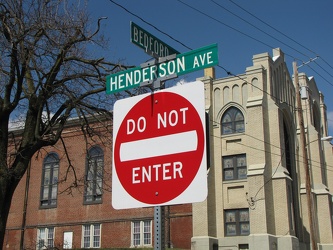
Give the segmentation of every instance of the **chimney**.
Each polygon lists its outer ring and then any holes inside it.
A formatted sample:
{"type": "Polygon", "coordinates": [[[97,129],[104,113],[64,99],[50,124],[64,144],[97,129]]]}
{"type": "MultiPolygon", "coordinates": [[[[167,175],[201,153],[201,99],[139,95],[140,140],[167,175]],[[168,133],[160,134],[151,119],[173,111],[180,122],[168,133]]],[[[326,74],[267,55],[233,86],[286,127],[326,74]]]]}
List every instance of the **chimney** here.
{"type": "Polygon", "coordinates": [[[211,68],[205,68],[204,71],[204,76],[207,77],[211,77],[209,78],[215,79],[215,68],[213,67],[209,67],[211,68]]]}

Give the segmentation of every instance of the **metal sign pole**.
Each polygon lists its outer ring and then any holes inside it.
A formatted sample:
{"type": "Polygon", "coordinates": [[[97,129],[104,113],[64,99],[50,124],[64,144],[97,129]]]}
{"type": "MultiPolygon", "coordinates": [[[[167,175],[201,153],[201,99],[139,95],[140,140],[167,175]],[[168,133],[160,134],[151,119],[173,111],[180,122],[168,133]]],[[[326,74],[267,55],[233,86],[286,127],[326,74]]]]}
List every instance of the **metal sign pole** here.
{"type": "MultiPolygon", "coordinates": [[[[165,250],[165,207],[163,206],[155,206],[154,209],[154,250],[165,250]]],[[[164,88],[164,81],[158,79],[153,82],[153,86],[154,90],[164,88]]]]}
{"type": "Polygon", "coordinates": [[[165,215],[164,210],[164,206],[155,206],[154,209],[154,238],[155,236],[154,243],[154,250],[165,250],[165,221],[164,217],[165,215]]]}
{"type": "MultiPolygon", "coordinates": [[[[165,207],[163,206],[155,206],[154,209],[154,250],[165,250],[165,207]]],[[[173,74],[168,76],[150,81],[144,82],[141,83],[140,86],[144,86],[148,85],[153,84],[153,88],[154,90],[164,88],[165,86],[165,81],[171,79],[176,78],[178,74],[173,74]]],[[[164,57],[158,57],[158,55],[146,50],[146,52],[154,56],[154,59],[148,62],[141,64],[142,69],[143,68],[154,65],[176,58],[176,54],[171,55],[164,57]]]]}

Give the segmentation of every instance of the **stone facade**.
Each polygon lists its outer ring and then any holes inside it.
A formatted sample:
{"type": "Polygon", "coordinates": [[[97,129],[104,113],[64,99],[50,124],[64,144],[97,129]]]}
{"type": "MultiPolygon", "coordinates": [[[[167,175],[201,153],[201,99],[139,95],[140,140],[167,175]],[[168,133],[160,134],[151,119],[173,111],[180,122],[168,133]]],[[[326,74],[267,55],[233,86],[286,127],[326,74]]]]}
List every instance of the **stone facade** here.
{"type": "MultiPolygon", "coordinates": [[[[244,74],[215,80],[213,69],[206,70],[205,75],[201,80],[205,83],[206,99],[206,110],[209,114],[210,154],[211,163],[208,176],[208,198],[205,202],[193,204],[193,228],[192,249],[216,249],[225,250],[248,249],[310,249],[309,225],[302,150],[300,146],[296,99],[296,90],[284,60],[284,53],[279,49],[274,49],[272,58],[267,52],[253,56],[253,66],[248,67],[244,74]],[[246,171],[244,167],[244,158],[246,162],[246,171]]],[[[333,161],[332,146],[329,141],[320,140],[328,135],[326,112],[323,95],[318,91],[315,81],[304,74],[299,74],[299,82],[305,94],[301,97],[303,110],[313,199],[312,206],[316,241],[320,249],[333,249],[331,208],[332,202],[332,173],[333,161]]]]}

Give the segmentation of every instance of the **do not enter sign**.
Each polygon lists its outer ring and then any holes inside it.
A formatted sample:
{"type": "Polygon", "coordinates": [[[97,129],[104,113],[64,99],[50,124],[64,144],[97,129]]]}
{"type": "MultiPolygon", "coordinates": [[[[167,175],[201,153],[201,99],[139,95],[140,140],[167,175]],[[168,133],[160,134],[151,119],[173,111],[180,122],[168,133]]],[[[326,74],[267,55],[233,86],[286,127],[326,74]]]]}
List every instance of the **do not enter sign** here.
{"type": "Polygon", "coordinates": [[[148,94],[121,100],[116,102],[114,107],[113,150],[113,168],[112,203],[115,208],[127,208],[176,204],[197,202],[205,199],[207,195],[206,158],[205,125],[204,87],[202,82],[196,82],[148,94]]]}

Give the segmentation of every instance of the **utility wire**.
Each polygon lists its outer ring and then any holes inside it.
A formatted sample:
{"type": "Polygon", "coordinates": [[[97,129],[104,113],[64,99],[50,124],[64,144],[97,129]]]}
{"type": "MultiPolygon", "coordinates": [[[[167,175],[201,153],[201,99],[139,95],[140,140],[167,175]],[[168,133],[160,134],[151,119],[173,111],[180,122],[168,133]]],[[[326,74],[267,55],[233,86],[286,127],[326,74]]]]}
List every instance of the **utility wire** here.
{"type": "MultiPolygon", "coordinates": [[[[252,139],[259,141],[265,144],[266,145],[276,148],[284,152],[285,150],[286,149],[282,148],[281,147],[266,141],[254,136],[252,136],[246,133],[247,132],[243,132],[240,134],[251,138],[252,139]]],[[[281,156],[280,154],[274,153],[271,151],[269,151],[254,147],[254,146],[245,145],[245,144],[238,142],[234,142],[236,143],[243,146],[263,152],[273,154],[271,155],[281,156]]],[[[212,119],[209,119],[209,123],[210,122],[214,125],[221,126],[221,122],[216,121],[212,119]]],[[[312,164],[312,166],[320,168],[322,168],[320,165],[321,165],[321,162],[316,161],[312,159],[310,159],[312,163],[317,163],[319,164],[319,166],[314,165],[312,164]]],[[[232,134],[239,133],[232,128],[233,127],[227,127],[234,132],[232,134]]],[[[225,139],[220,136],[210,135],[213,137],[220,139],[225,139]]],[[[333,165],[325,165],[328,167],[332,168],[332,170],[327,169],[329,170],[327,171],[333,171],[333,165]]],[[[294,155],[296,159],[298,155],[295,153],[294,155]]],[[[298,162],[302,163],[302,161],[298,160],[298,162]]]]}
{"type": "MultiPolygon", "coordinates": [[[[319,67],[326,73],[333,78],[333,75],[329,72],[316,62],[313,62],[319,67]]],[[[323,60],[320,56],[319,58],[323,60]]]]}
{"type": "MultiPolygon", "coordinates": [[[[181,0],[176,0],[179,2],[197,12],[225,26],[247,37],[270,48],[273,49],[275,48],[272,46],[258,39],[243,32],[221,21],[211,16],[196,8],[186,3],[181,0]]],[[[290,56],[293,58],[295,57],[290,56]]],[[[298,59],[299,60],[301,61],[302,60],[298,59]]]]}
{"type": "MultiPolygon", "coordinates": [[[[233,1],[234,0],[228,0],[233,4],[237,6],[237,7],[241,9],[245,12],[253,17],[266,25],[272,29],[285,37],[289,39],[298,45],[302,47],[312,53],[321,58],[324,63],[332,69],[333,69],[333,66],[328,63],[323,57],[318,55],[317,53],[305,46],[298,42],[294,39],[282,32],[277,29],[263,20],[259,18],[255,15],[250,12],[238,4],[233,1]]],[[[318,66],[330,76],[333,78],[332,74],[331,74],[317,63],[316,63],[318,66]]],[[[327,80],[322,77],[326,82],[327,80]]]]}
{"type": "Polygon", "coordinates": [[[255,197],[250,197],[253,198],[254,198],[254,202],[258,201],[256,199],[256,198],[259,193],[264,187],[266,185],[272,180],[278,169],[281,165],[282,160],[284,155],[284,151],[283,154],[282,154],[279,162],[275,170],[269,179],[265,181],[263,185],[259,188],[254,196],[255,197]]]}
{"type": "MultiPolygon", "coordinates": [[[[124,10],[128,13],[138,18],[145,23],[151,27],[164,34],[174,41],[180,44],[190,50],[192,50],[192,48],[186,45],[177,39],[156,27],[156,26],[145,20],[143,18],[129,10],[123,6],[117,3],[113,0],[108,0],[112,3],[116,5],[124,10]]],[[[278,96],[274,96],[268,92],[258,87],[253,85],[238,75],[233,74],[232,72],[228,70],[224,67],[220,65],[217,65],[218,68],[220,68],[225,71],[227,75],[235,77],[241,80],[245,83],[250,85],[275,99],[276,100],[280,102],[284,102],[278,96]]],[[[177,0],[177,1],[194,10],[200,13],[205,16],[209,17],[211,19],[215,20],[220,23],[227,26],[234,30],[243,34],[248,37],[253,38],[252,37],[230,26],[223,23],[218,20],[199,10],[187,4],[180,0],[177,0]]],[[[267,44],[263,43],[265,45],[273,49],[276,49],[267,44]]],[[[294,107],[288,103],[285,103],[289,106],[293,109],[294,109],[294,107]]],[[[262,43],[259,39],[252,38],[261,43],[262,43]]]]}
{"type": "MultiPolygon", "coordinates": [[[[282,157],[283,154],[274,153],[274,152],[258,148],[258,147],[253,146],[244,144],[245,143],[237,142],[233,142],[235,143],[242,146],[262,152],[267,153],[280,157],[282,157]]],[[[312,159],[308,159],[311,161],[311,166],[317,168],[321,169],[325,169],[325,167],[321,167],[321,162],[312,159]]],[[[280,147],[264,141],[257,138],[254,139],[256,139],[263,142],[264,143],[270,145],[279,149],[283,151],[284,153],[284,149],[280,147]]],[[[328,164],[326,164],[326,170],[332,172],[333,172],[333,166],[328,164]]],[[[219,139],[225,140],[223,137],[214,135],[209,135],[212,137],[219,139]]],[[[240,135],[248,136],[249,137],[254,138],[254,137],[247,134],[248,133],[242,132],[244,133],[240,133],[240,135]]],[[[303,163],[303,161],[299,159],[296,159],[296,162],[301,163],[303,163]]],[[[296,158],[300,155],[294,154],[295,158],[296,158]]],[[[217,145],[214,146],[217,147],[217,145]]]]}
{"type": "MultiPolygon", "coordinates": [[[[186,6],[211,19],[219,23],[224,25],[229,28],[234,30],[242,34],[271,48],[271,49],[275,49],[273,47],[253,37],[248,35],[243,32],[238,30],[238,29],[231,27],[233,26],[228,25],[213,17],[194,7],[186,3],[181,0],[176,0],[186,6]]],[[[239,76],[233,74],[222,66],[218,65],[218,67],[219,67],[225,71],[228,75],[232,75],[241,79],[239,76]]],[[[309,66],[312,70],[328,83],[333,86],[333,84],[324,77],[309,66]]],[[[308,56],[298,50],[295,49],[286,44],[279,40],[277,41],[281,42],[290,48],[307,57],[309,57],[308,56]]],[[[245,22],[258,29],[258,28],[253,25],[247,21],[235,14],[231,12],[234,16],[235,15],[245,22]]],[[[293,56],[286,53],[284,54],[288,56],[296,59],[300,61],[303,61],[299,59],[298,59],[293,56]]],[[[225,9],[223,6],[217,3],[213,0],[210,0],[222,8],[225,9]]],[[[273,97],[271,94],[266,91],[262,90],[261,91],[273,97]]],[[[273,37],[272,36],[265,32],[259,29],[261,31],[267,35],[271,37],[273,37]]],[[[280,99],[276,97],[275,97],[273,98],[280,99]]],[[[243,78],[242,80],[246,82],[243,78]]],[[[310,51],[314,53],[314,52],[310,50],[310,51]]],[[[229,10],[226,11],[230,12],[229,10]]]]}
{"type": "MultiPolygon", "coordinates": [[[[276,49],[271,46],[257,39],[246,34],[241,31],[230,26],[211,16],[188,4],[183,2],[182,0],[177,0],[177,1],[194,10],[205,16],[218,22],[242,34],[271,48],[272,49],[276,49]]],[[[260,87],[255,86],[243,79],[239,76],[232,73],[221,65],[218,65],[216,66],[224,70],[227,74],[228,75],[233,76],[240,79],[241,80],[245,83],[252,85],[253,87],[258,89],[264,93],[280,101],[281,101],[279,97],[274,96],[266,91],[259,88],[260,87]]],[[[293,107],[288,104],[290,107],[295,108],[293,107]]],[[[290,55],[289,55],[289,56],[293,57],[290,55]]],[[[298,60],[302,61],[299,59],[298,59],[298,60]]]]}
{"type": "Polygon", "coordinates": [[[186,48],[191,50],[191,48],[190,48],[186,45],[180,41],[171,36],[167,33],[163,31],[154,25],[147,21],[142,18],[136,14],[132,12],[123,6],[119,4],[112,0],[108,0],[112,3],[116,5],[124,10],[128,13],[136,17],[146,24],[150,26],[159,32],[163,34],[173,40],[180,44],[186,48]]]}
{"type": "MultiPolygon", "coordinates": [[[[180,44],[186,48],[190,50],[192,50],[192,48],[186,45],[177,39],[156,27],[156,26],[145,20],[138,15],[128,10],[128,9],[112,0],[108,0],[112,3],[116,5],[124,10],[130,14],[138,18],[143,22],[150,26],[159,32],[167,36],[171,39],[180,44]]],[[[242,78],[238,75],[236,75],[232,73],[221,65],[217,65],[217,66],[225,71],[227,75],[236,77],[243,81],[243,82],[251,85],[266,94],[272,97],[276,100],[280,102],[282,102],[282,101],[279,97],[275,96],[274,96],[266,91],[261,89],[258,87],[253,85],[242,78]]],[[[181,3],[190,8],[195,10],[201,14],[222,24],[227,26],[236,31],[261,43],[263,43],[262,42],[257,39],[253,38],[242,32],[228,25],[227,25],[220,21],[189,5],[180,0],[177,0],[181,3]]],[[[322,57],[320,57],[325,63],[331,67],[322,57]]],[[[291,105],[287,103],[287,105],[293,109],[295,108],[291,105]]],[[[331,83],[326,79],[320,75],[323,79],[329,83],[331,83]]],[[[269,45],[264,43],[263,44],[271,48],[273,48],[269,45]]],[[[293,57],[292,56],[285,53],[287,55],[291,57],[293,57]]],[[[314,52],[310,50],[310,51],[314,53],[314,52]]]]}
{"type": "MultiPolygon", "coordinates": [[[[224,23],[217,19],[213,17],[186,3],[185,3],[181,0],[176,0],[186,6],[215,21],[243,35],[260,43],[272,49],[276,49],[274,47],[241,31],[229,25],[224,23]]],[[[139,19],[143,22],[171,39],[176,42],[180,44],[184,47],[190,50],[192,50],[192,48],[170,35],[144,19],[138,15],[129,10],[125,7],[120,4],[119,4],[113,0],[108,0],[112,3],[116,5],[124,10],[128,13],[134,16],[139,19]]],[[[222,66],[218,65],[218,67],[224,70],[227,74],[228,75],[237,76],[233,74],[222,66]]],[[[286,55],[297,60],[301,61],[303,61],[293,56],[286,53],[283,53],[286,55]]],[[[330,82],[322,76],[321,76],[325,81],[330,82]]],[[[268,95],[270,93],[264,92],[268,95]]],[[[330,65],[325,61],[326,64],[330,65]]],[[[265,24],[269,26],[271,25],[267,24],[265,24]]],[[[289,47],[291,46],[285,45],[289,47]]],[[[314,53],[314,52],[310,50],[310,51],[314,53]]],[[[300,45],[303,47],[305,46],[300,45]]],[[[277,97],[273,97],[276,98],[277,100],[277,97]]]]}
{"type": "Polygon", "coordinates": [[[330,85],[333,86],[333,84],[320,74],[309,65],[307,64],[306,66],[308,67],[319,76],[330,85]]]}
{"type": "MultiPolygon", "coordinates": [[[[241,34],[254,40],[272,49],[276,49],[270,45],[247,34],[213,17],[194,7],[186,3],[181,0],[176,0],[186,6],[211,19],[235,31],[241,33],[241,34]]],[[[236,16],[245,22],[267,35],[299,53],[306,57],[310,57],[309,56],[294,48],[285,43],[262,30],[252,24],[243,18],[236,14],[235,14],[213,0],[211,0],[211,1],[227,11],[232,14],[236,16]]],[[[267,25],[285,36],[311,52],[317,55],[316,57],[320,57],[315,52],[307,48],[299,43],[293,39],[287,36],[270,25],[259,19],[261,21],[267,25]]],[[[287,53],[283,53],[286,55],[299,61],[304,62],[300,59],[287,53]]],[[[321,75],[315,71],[313,70],[316,73],[323,79],[331,85],[332,85],[328,80],[321,75]]],[[[224,69],[227,73],[229,75],[233,75],[230,73],[231,72],[224,69]]],[[[332,67],[332,66],[325,61],[323,60],[326,64],[332,67]]],[[[328,72],[322,68],[324,67],[320,67],[326,72],[327,73],[328,72]]],[[[333,77],[332,75],[328,73],[331,77],[333,77]]],[[[254,14],[248,13],[252,15],[254,14]]]]}
{"type": "MultiPolygon", "coordinates": [[[[142,18],[135,14],[129,11],[129,10],[117,3],[112,0],[108,0],[111,2],[115,4],[125,10],[125,11],[138,18],[145,23],[173,40],[187,48],[187,49],[191,50],[193,49],[189,47],[173,37],[157,28],[157,27],[146,21],[142,18]]],[[[259,188],[255,196],[250,198],[254,198],[254,202],[257,202],[256,197],[262,188],[269,182],[270,182],[280,166],[284,153],[281,155],[272,152],[268,152],[276,156],[280,156],[281,158],[279,163],[271,177],[267,180],[265,182],[262,187],[259,188]]],[[[214,18],[204,13],[199,10],[195,9],[195,10],[204,15],[236,31],[261,43],[262,43],[267,46],[272,48],[272,47],[238,30],[230,26],[225,24],[214,18]]],[[[273,96],[267,92],[253,85],[240,77],[241,76],[234,75],[223,67],[219,65],[217,66],[219,67],[225,71],[228,75],[232,75],[242,80],[242,81],[255,87],[267,94],[273,97],[273,96]]],[[[267,152],[267,151],[237,142],[235,142],[246,147],[249,147],[253,149],[258,150],[265,152],[267,152]]],[[[177,0],[180,2],[189,7],[193,9],[194,8],[186,4],[180,0],[177,0]]],[[[331,170],[327,169],[327,167],[333,167],[331,166],[326,165],[326,171],[333,171],[333,170],[331,170]]],[[[253,137],[247,134],[245,135],[249,136],[253,138],[253,137]]],[[[278,99],[279,98],[275,97],[274,98],[278,99]]],[[[316,166],[312,165],[314,167],[318,167],[316,166]]],[[[320,166],[319,166],[320,169],[322,167],[320,166]]],[[[278,147],[276,146],[274,145],[274,147],[278,147]]],[[[220,138],[222,137],[217,137],[220,138]]]]}
{"type": "Polygon", "coordinates": [[[333,66],[328,63],[325,59],[321,57],[321,58],[325,63],[326,64],[332,69],[333,69],[333,66]]]}
{"type": "Polygon", "coordinates": [[[302,55],[308,58],[310,58],[311,57],[294,48],[290,46],[282,41],[278,39],[274,36],[270,34],[256,26],[245,19],[229,10],[225,7],[213,0],[210,1],[212,2],[221,8],[233,15],[240,19],[244,22],[248,24],[256,29],[260,31],[266,35],[281,43],[286,46],[302,55]]]}
{"type": "Polygon", "coordinates": [[[316,55],[317,55],[317,53],[301,44],[292,38],[288,36],[282,32],[272,26],[266,22],[259,18],[255,15],[250,12],[239,5],[232,0],[228,0],[232,3],[253,17],[266,25],[280,34],[284,36],[297,44],[310,52],[316,55]]]}

